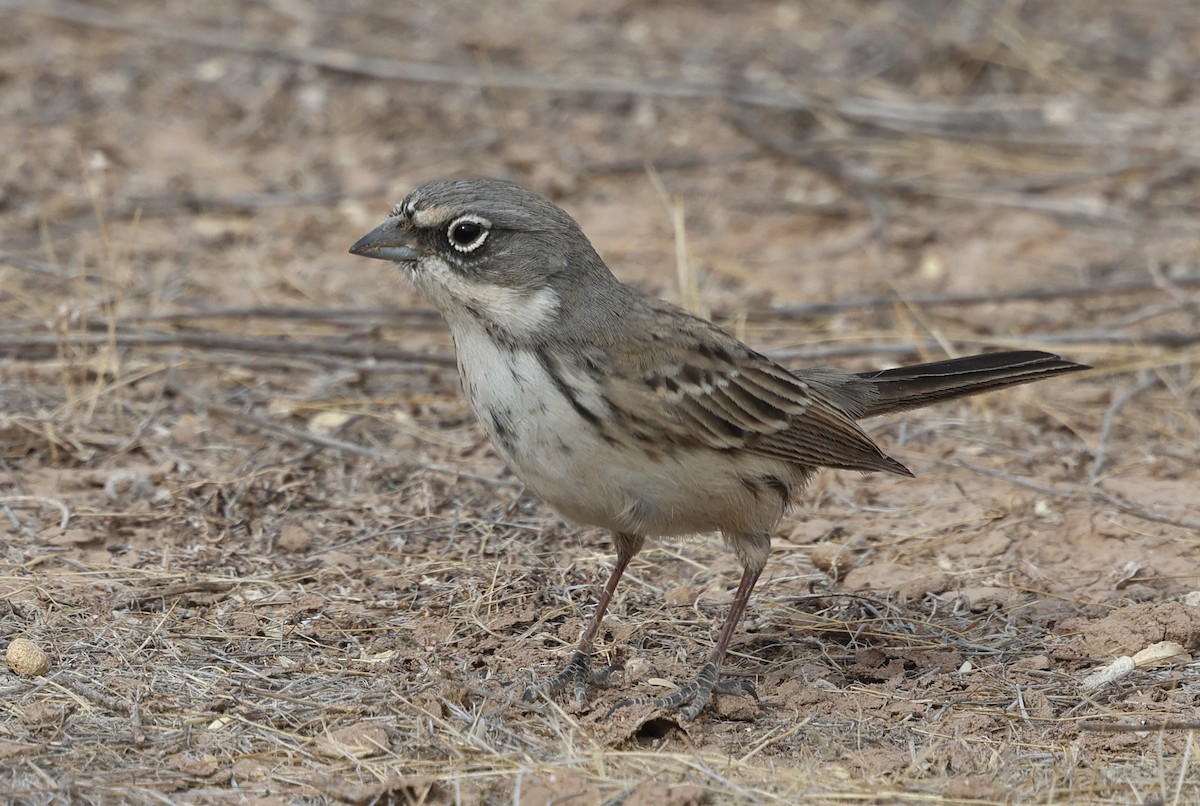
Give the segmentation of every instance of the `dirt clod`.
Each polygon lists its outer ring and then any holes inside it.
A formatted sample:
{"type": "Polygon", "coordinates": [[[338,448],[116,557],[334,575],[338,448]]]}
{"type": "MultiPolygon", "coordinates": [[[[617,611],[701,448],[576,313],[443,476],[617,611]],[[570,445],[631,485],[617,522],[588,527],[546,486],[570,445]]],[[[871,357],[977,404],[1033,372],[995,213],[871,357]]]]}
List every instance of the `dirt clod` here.
{"type": "Polygon", "coordinates": [[[37,676],[45,674],[49,668],[49,658],[46,652],[39,646],[29,639],[18,637],[11,641],[6,651],[6,660],[11,670],[18,675],[29,676],[37,676]]]}

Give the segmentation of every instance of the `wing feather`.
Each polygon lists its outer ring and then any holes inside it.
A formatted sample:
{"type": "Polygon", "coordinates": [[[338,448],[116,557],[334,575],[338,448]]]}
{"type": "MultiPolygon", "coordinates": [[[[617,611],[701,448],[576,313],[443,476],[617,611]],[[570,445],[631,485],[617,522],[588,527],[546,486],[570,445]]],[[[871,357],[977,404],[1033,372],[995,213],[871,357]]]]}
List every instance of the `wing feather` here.
{"type": "Polygon", "coordinates": [[[604,396],[615,415],[624,410],[639,413],[640,420],[651,424],[657,436],[679,446],[693,446],[727,450],[742,450],[807,467],[818,466],[909,474],[902,464],[884,454],[858,425],[852,413],[860,404],[850,400],[849,410],[836,402],[838,378],[825,371],[809,383],[702,320],[689,318],[679,321],[679,338],[640,345],[612,345],[608,371],[600,374],[604,396]],[[638,367],[639,375],[630,375],[628,367],[638,367]],[[625,373],[613,371],[625,366],[625,373]]]}

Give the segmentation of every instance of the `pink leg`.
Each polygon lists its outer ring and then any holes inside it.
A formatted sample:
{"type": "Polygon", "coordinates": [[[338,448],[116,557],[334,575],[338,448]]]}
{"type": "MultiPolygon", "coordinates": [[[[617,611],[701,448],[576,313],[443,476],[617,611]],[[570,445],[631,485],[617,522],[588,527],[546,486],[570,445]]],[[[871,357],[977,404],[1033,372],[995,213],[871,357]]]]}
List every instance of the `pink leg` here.
{"type": "Polygon", "coordinates": [[[724,694],[744,694],[758,700],[758,696],[752,684],[742,680],[721,680],[720,671],[728,645],[746,609],[750,596],[762,570],[747,567],[744,571],[729,613],[722,627],[713,650],[707,661],[693,680],[669,695],[657,698],[642,696],[622,700],[614,704],[609,711],[608,715],[619,709],[634,705],[650,704],[656,707],[671,710],[681,708],[680,715],[686,722],[695,719],[707,704],[713,693],[724,694]]]}
{"type": "Polygon", "coordinates": [[[613,538],[617,548],[616,563],[600,595],[596,609],[581,638],[562,670],[553,676],[526,689],[522,699],[531,702],[539,693],[554,694],[572,685],[576,701],[582,706],[588,699],[587,688],[589,684],[605,685],[613,672],[621,667],[609,667],[594,673],[591,668],[591,659],[594,642],[619,582],[628,564],[644,543],[644,537],[617,533],[613,538]]]}

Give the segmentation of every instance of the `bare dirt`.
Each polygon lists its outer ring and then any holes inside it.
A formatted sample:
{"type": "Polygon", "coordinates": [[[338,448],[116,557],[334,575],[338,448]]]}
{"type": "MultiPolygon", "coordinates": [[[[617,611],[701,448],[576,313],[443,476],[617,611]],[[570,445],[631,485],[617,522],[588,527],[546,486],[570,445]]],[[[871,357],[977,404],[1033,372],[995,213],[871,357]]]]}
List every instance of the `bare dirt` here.
{"type": "Polygon", "coordinates": [[[0,799],[15,803],[347,803],[692,804],[737,802],[1200,803],[1196,737],[1200,683],[1200,266],[1200,7],[1190,2],[625,2],[372,4],[364,1],[4,3],[0,42],[0,642],[28,638],[48,656],[44,675],[0,669],[0,799]],[[710,648],[738,577],[737,560],[712,539],[656,543],[635,560],[611,612],[598,652],[628,668],[588,706],[514,701],[524,683],[564,662],[613,560],[605,534],[564,523],[520,487],[491,450],[460,395],[447,330],[387,265],[345,254],[416,183],[454,175],[504,176],[551,196],[576,216],[620,278],[698,309],[782,362],[866,369],[1008,346],[1050,349],[1097,367],[1085,374],[867,424],[918,479],[823,473],[777,536],[771,561],[732,648],[728,672],[754,681],[764,702],[722,696],[693,724],[642,708],[602,718],[612,701],[685,681],[710,648]]]}

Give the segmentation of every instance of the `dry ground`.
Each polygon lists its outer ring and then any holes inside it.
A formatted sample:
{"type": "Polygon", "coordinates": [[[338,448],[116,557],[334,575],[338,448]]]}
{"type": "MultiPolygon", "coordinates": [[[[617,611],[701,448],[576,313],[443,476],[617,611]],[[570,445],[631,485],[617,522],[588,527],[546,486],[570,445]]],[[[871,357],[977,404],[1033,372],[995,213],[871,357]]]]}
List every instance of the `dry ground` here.
{"type": "Polygon", "coordinates": [[[0,506],[0,639],[29,638],[49,654],[44,676],[0,672],[0,795],[6,802],[691,804],[740,802],[1199,803],[1200,641],[1200,347],[1200,7],[1190,0],[1017,2],[504,2],[373,3],[362,0],[199,2],[0,0],[0,506]],[[984,349],[1036,345],[1096,365],[1094,372],[868,425],[919,479],[823,474],[785,527],[731,656],[731,672],[756,681],[764,707],[727,697],[686,726],[643,709],[600,718],[614,699],[686,678],[708,649],[737,579],[736,561],[714,540],[660,543],[639,557],[613,610],[600,652],[631,667],[587,709],[511,701],[521,681],[555,668],[577,636],[612,557],[604,534],[566,525],[519,487],[491,451],[459,394],[447,332],[386,264],[349,257],[346,248],[420,180],[463,174],[511,177],[553,197],[576,215],[620,277],[703,310],[782,361],[867,368],[984,349]],[[1167,640],[1167,656],[1088,688],[1089,672],[1167,640]]]}

